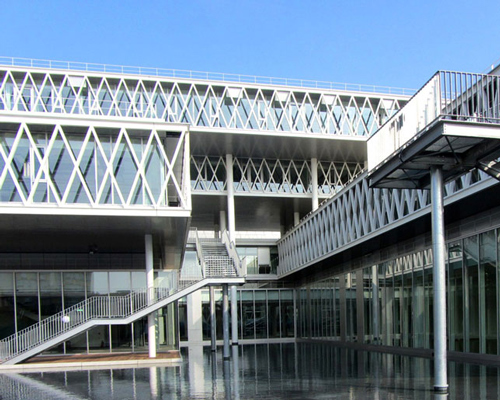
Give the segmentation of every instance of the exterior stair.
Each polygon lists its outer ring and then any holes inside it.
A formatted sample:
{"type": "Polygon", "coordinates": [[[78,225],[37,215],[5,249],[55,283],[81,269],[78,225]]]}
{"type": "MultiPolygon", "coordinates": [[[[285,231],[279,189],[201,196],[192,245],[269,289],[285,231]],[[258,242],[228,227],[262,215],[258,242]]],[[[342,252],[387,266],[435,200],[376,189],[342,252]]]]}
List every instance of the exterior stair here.
{"type": "Polygon", "coordinates": [[[237,276],[234,260],[229,255],[225,245],[219,241],[206,241],[200,240],[201,244],[204,262],[205,262],[205,271],[207,277],[237,276]]]}
{"type": "Polygon", "coordinates": [[[45,319],[0,341],[0,364],[10,365],[18,363],[74,337],[98,325],[126,325],[146,316],[175,301],[206,286],[239,285],[246,281],[242,273],[241,262],[238,257],[233,244],[228,246],[227,241],[212,240],[203,242],[197,238],[196,245],[198,256],[198,265],[181,269],[179,281],[175,288],[156,287],[134,291],[124,296],[94,296],[45,319]]]}

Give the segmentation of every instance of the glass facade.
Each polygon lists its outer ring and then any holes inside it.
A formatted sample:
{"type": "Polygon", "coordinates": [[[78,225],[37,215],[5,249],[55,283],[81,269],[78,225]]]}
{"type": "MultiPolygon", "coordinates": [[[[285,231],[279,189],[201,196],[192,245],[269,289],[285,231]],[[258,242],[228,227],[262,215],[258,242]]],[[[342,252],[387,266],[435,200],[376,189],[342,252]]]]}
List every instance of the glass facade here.
{"type": "MultiPolygon", "coordinates": [[[[33,324],[93,296],[120,296],[128,294],[132,290],[146,288],[146,271],[100,271],[88,272],[66,271],[40,271],[38,272],[0,272],[0,315],[3,321],[0,327],[0,336],[4,338],[33,324]]],[[[98,326],[67,341],[63,344],[50,349],[49,352],[68,353],[137,351],[147,350],[147,317],[128,325],[98,326]]],[[[175,304],[171,303],[157,312],[158,325],[157,342],[160,349],[174,348],[178,345],[177,332],[177,312],[175,304]]],[[[156,271],[155,276],[156,285],[164,287],[177,283],[174,276],[178,271],[156,271]]]]}
{"type": "Polygon", "coordinates": [[[77,133],[54,129],[53,125],[43,128],[28,124],[26,128],[6,127],[0,135],[0,147],[7,156],[6,161],[2,159],[0,167],[7,167],[11,172],[0,184],[0,202],[15,202],[52,203],[108,205],[113,204],[132,206],[172,206],[174,192],[171,189],[177,184],[182,187],[183,177],[175,171],[170,175],[168,166],[178,166],[182,161],[182,154],[177,160],[168,160],[165,155],[165,149],[174,150],[178,144],[178,134],[170,133],[168,138],[162,139],[152,131],[144,130],[140,132],[123,130],[115,128],[96,128],[94,132],[86,128],[77,128],[77,133]],[[166,183],[171,191],[167,199],[166,183]],[[75,163],[74,158],[78,158],[79,163],[75,163]],[[112,174],[108,167],[112,165],[112,174]]]}
{"type": "MultiPolygon", "coordinates": [[[[309,285],[298,290],[299,317],[298,322],[298,336],[304,338],[325,338],[342,341],[356,341],[368,344],[379,344],[387,346],[433,349],[433,267],[432,250],[426,249],[356,271],[337,276],[309,285]]],[[[453,351],[482,354],[498,355],[500,334],[498,312],[500,296],[498,263],[500,259],[500,229],[495,229],[448,243],[448,256],[446,274],[447,284],[448,350],[453,351]]]]}
{"type": "MultiPolygon", "coordinates": [[[[242,340],[259,340],[287,338],[295,337],[294,297],[292,289],[237,289],[238,301],[238,337],[242,340]]],[[[202,290],[202,327],[203,340],[210,341],[210,313],[209,294],[208,290],[202,290]]],[[[222,290],[215,290],[216,322],[216,334],[217,340],[223,340],[222,319],[222,290]]],[[[190,311],[185,300],[181,300],[179,304],[180,335],[182,341],[188,341],[187,328],[187,315],[190,311]]],[[[232,327],[230,323],[229,329],[231,334],[232,327]]]]}

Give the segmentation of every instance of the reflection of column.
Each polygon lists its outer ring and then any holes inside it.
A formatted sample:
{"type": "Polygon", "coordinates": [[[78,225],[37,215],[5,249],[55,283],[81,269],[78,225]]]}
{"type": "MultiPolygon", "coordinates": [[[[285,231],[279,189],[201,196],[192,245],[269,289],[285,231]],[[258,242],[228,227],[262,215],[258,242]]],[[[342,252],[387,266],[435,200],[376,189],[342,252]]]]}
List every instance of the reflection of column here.
{"type": "Polygon", "coordinates": [[[237,301],[237,288],[234,284],[231,287],[231,317],[232,341],[232,345],[238,345],[238,324],[237,301]]]}
{"type": "MultiPolygon", "coordinates": [[[[145,247],[146,267],[147,289],[148,303],[152,304],[154,300],[154,281],[153,258],[153,250],[152,235],[148,234],[145,237],[145,247]]],[[[149,358],[156,358],[156,312],[148,314],[148,338],[149,358]]]]}
{"type": "Polygon", "coordinates": [[[232,352],[233,374],[233,393],[234,393],[233,397],[234,399],[238,399],[240,398],[239,393],[240,389],[239,388],[239,356],[238,352],[239,350],[237,346],[233,346],[232,348],[232,352]]]}
{"type": "Polygon", "coordinates": [[[229,238],[231,242],[235,242],[235,215],[234,192],[233,164],[233,158],[232,154],[226,154],[226,184],[227,188],[228,224],[229,238]]]}
{"type": "Polygon", "coordinates": [[[149,379],[150,387],[151,399],[155,400],[159,398],[158,395],[159,384],[158,379],[157,368],[155,367],[150,367],[149,370],[149,379]]]}
{"type": "Polygon", "coordinates": [[[225,399],[230,400],[232,399],[231,388],[231,374],[230,367],[231,369],[230,363],[231,363],[229,359],[224,359],[223,364],[224,387],[225,391],[225,399]]]}
{"type": "Polygon", "coordinates": [[[211,360],[212,377],[211,375],[212,383],[212,398],[216,398],[218,393],[217,386],[217,353],[215,352],[211,352],[211,357],[210,362],[211,360]]]}
{"type": "Polygon", "coordinates": [[[223,314],[223,355],[224,359],[230,359],[229,344],[229,313],[228,290],[228,284],[223,284],[222,288],[223,290],[223,306],[222,310],[223,314]]]}
{"type": "Polygon", "coordinates": [[[317,158],[312,158],[311,161],[311,175],[312,197],[312,211],[316,210],[319,206],[318,187],[318,163],[317,158]]]}
{"type": "Polygon", "coordinates": [[[202,344],[197,346],[188,346],[188,359],[189,379],[190,397],[194,398],[198,396],[205,391],[204,382],[205,384],[203,361],[203,348],[202,344]]]}
{"type": "Polygon", "coordinates": [[[215,298],[215,290],[214,286],[210,286],[209,299],[210,303],[210,321],[211,343],[211,349],[212,351],[216,351],[216,319],[215,298]]]}

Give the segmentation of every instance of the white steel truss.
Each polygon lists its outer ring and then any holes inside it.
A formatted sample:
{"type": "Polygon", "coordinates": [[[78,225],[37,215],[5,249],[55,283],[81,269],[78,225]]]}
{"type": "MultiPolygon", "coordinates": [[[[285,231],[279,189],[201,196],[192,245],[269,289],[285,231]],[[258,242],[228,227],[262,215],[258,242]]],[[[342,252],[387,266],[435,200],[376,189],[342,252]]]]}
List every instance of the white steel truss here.
{"type": "MultiPolygon", "coordinates": [[[[279,260],[278,275],[282,277],[306,267],[327,257],[343,250],[348,246],[362,242],[370,235],[406,222],[423,214],[430,212],[430,191],[407,189],[375,189],[369,188],[365,173],[332,198],[321,205],[319,209],[305,217],[299,225],[285,235],[278,243],[279,260]]],[[[481,171],[474,170],[450,182],[445,187],[445,203],[450,203],[456,199],[497,183],[497,181],[481,171]]]]}
{"type": "Polygon", "coordinates": [[[138,210],[191,211],[191,200],[189,178],[189,133],[186,126],[169,124],[96,122],[91,120],[79,121],[59,118],[49,121],[25,117],[3,118],[0,124],[0,207],[1,212],[12,212],[14,206],[21,206],[25,213],[28,207],[50,206],[60,209],[72,209],[110,210],[114,208],[127,211],[138,210]]]}
{"type": "MultiPolygon", "coordinates": [[[[233,157],[233,165],[234,189],[236,194],[262,194],[293,195],[298,196],[312,193],[311,180],[311,164],[309,160],[291,160],[242,158],[233,157]]],[[[193,193],[222,192],[227,191],[226,172],[226,162],[225,157],[191,156],[192,177],[191,182],[193,193]]],[[[361,163],[331,162],[318,162],[318,189],[320,196],[326,197],[335,193],[341,189],[364,169],[361,163]]]]}
{"type": "Polygon", "coordinates": [[[186,123],[194,127],[221,129],[233,129],[352,136],[367,136],[375,132],[380,126],[406,103],[409,97],[400,95],[367,93],[324,89],[286,87],[282,86],[207,81],[119,74],[107,74],[83,71],[46,70],[34,68],[0,66],[0,112],[21,112],[97,116],[112,118],[151,118],[176,123],[186,123]]]}

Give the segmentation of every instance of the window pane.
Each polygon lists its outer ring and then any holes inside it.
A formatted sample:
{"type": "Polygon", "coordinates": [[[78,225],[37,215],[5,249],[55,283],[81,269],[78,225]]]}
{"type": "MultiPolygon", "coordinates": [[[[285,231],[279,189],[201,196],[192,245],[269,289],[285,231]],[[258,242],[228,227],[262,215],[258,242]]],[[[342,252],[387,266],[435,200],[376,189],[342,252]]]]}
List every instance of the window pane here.
{"type": "Polygon", "coordinates": [[[39,321],[38,298],[38,290],[37,273],[15,273],[17,297],[17,318],[18,330],[21,330],[39,321]]]}

